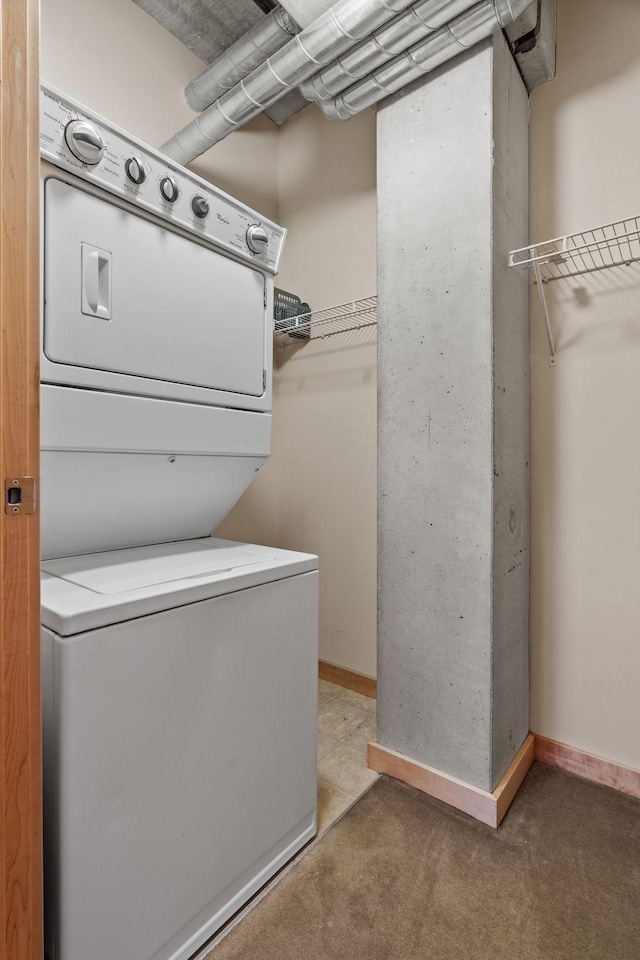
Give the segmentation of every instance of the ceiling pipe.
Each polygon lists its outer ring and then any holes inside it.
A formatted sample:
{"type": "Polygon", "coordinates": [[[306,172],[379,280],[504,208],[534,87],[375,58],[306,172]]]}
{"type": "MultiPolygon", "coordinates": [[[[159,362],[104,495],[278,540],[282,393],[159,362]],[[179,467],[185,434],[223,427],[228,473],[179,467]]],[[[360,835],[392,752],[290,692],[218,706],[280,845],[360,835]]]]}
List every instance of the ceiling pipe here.
{"type": "MultiPolygon", "coordinates": [[[[190,124],[159,148],[178,163],[187,164],[306,80],[337,59],[384,24],[396,19],[412,5],[410,0],[339,0],[330,9],[228,90],[190,124]]],[[[438,66],[514,21],[534,0],[483,0],[475,5],[468,3],[466,11],[373,71],[339,95],[321,102],[323,113],[333,119],[346,120],[438,66]]],[[[426,4],[426,0],[415,0],[413,5],[426,4]]],[[[435,8],[439,0],[431,0],[435,8]]]]}
{"type": "Polygon", "coordinates": [[[483,0],[470,9],[383,65],[337,96],[319,103],[323,112],[330,119],[347,120],[424,75],[508,25],[525,11],[533,0],[483,0]]]}
{"type": "Polygon", "coordinates": [[[286,9],[290,16],[303,28],[308,26],[322,15],[337,0],[332,0],[328,3],[324,0],[280,0],[281,6],[286,9]]]}
{"type": "Polygon", "coordinates": [[[375,31],[370,36],[300,85],[300,91],[306,99],[320,103],[331,98],[384,63],[448,22],[469,8],[471,0],[418,0],[408,9],[375,31]]]}
{"type": "Polygon", "coordinates": [[[186,86],[185,95],[189,107],[196,112],[200,113],[237,83],[243,79],[270,56],[291,40],[299,31],[299,26],[283,8],[276,8],[240,38],[200,74],[186,86]]]}
{"type": "Polygon", "coordinates": [[[247,77],[232,87],[191,123],[159,148],[178,163],[186,164],[195,159],[216,143],[260,113],[302,82],[398,13],[410,6],[411,0],[339,0],[331,8],[260,65],[247,77]]]}

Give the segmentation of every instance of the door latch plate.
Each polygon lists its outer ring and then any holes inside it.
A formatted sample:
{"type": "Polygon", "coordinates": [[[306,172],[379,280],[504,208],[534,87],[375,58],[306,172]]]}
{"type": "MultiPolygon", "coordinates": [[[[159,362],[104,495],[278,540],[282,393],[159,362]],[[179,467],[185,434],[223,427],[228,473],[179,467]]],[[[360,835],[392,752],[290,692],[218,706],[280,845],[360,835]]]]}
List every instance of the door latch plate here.
{"type": "Polygon", "coordinates": [[[33,514],[36,510],[36,486],[34,478],[30,477],[10,477],[5,479],[5,513],[12,516],[33,514]]]}

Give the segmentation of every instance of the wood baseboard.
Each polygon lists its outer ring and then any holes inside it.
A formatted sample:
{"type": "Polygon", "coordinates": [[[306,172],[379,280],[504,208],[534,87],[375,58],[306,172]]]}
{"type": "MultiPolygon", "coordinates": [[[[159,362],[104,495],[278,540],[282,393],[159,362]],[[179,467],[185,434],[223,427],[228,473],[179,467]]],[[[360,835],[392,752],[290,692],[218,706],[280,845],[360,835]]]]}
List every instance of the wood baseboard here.
{"type": "Polygon", "coordinates": [[[377,683],[376,679],[338,666],[325,661],[319,660],[319,678],[375,699],[377,696],[377,683]]]}
{"type": "Polygon", "coordinates": [[[584,752],[560,742],[535,734],[535,760],[554,766],[581,777],[612,788],[629,795],[640,799],[640,771],[629,768],[584,752]]]}
{"type": "Polygon", "coordinates": [[[490,793],[438,771],[371,741],[368,747],[368,766],[377,772],[392,776],[464,812],[491,827],[498,828],[534,760],[534,737],[530,733],[494,791],[490,793]]]}

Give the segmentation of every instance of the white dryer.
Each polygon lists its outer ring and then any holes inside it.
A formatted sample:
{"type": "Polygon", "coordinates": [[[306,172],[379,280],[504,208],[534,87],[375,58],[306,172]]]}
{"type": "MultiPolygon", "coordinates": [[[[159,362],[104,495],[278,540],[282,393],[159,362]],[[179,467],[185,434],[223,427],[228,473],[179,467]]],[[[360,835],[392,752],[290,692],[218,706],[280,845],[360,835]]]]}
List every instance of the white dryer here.
{"type": "Polygon", "coordinates": [[[41,466],[46,946],[48,960],[186,960],[316,832],[317,557],[215,539],[209,536],[269,456],[271,433],[271,353],[273,285],[286,232],[52,88],[43,86],[41,103],[43,175],[42,455],[41,466]]]}

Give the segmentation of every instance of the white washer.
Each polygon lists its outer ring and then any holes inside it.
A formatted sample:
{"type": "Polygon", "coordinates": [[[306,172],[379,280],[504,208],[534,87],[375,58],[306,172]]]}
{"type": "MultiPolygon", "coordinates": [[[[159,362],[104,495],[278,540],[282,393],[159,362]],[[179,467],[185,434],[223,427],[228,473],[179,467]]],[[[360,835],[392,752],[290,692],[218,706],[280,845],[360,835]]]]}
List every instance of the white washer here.
{"type": "Polygon", "coordinates": [[[316,831],[317,557],[213,539],[209,536],[270,455],[273,286],[286,232],[52,88],[42,86],[43,262],[41,473],[46,950],[48,960],[186,960],[303,845],[316,831]]]}
{"type": "Polygon", "coordinates": [[[50,956],[64,960],[151,960],[186,960],[316,832],[317,558],[206,538],[177,544],[149,546],[48,562],[43,565],[43,708],[44,718],[47,945],[50,956]]]}

